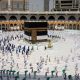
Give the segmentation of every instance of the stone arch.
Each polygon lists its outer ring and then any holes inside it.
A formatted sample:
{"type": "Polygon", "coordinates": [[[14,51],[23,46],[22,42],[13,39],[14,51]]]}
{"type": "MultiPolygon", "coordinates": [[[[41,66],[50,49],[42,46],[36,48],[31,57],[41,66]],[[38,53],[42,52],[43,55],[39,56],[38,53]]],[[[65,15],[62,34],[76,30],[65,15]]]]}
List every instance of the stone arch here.
{"type": "Polygon", "coordinates": [[[36,20],[36,17],[35,16],[31,16],[30,19],[31,20],[36,20]]]}
{"type": "Polygon", "coordinates": [[[65,20],[65,17],[64,16],[60,16],[59,15],[58,20],[65,20]]]}
{"type": "Polygon", "coordinates": [[[73,28],[75,31],[76,27],[76,24],[73,24],[73,28]]]}
{"type": "Polygon", "coordinates": [[[13,24],[10,24],[10,27],[13,27],[13,24]]]}
{"type": "Polygon", "coordinates": [[[17,20],[17,17],[16,16],[12,16],[8,19],[11,20],[17,20]]]}
{"type": "Polygon", "coordinates": [[[79,30],[79,23],[77,26],[77,30],[79,30]]]}
{"type": "Polygon", "coordinates": [[[14,26],[17,26],[17,24],[14,24],[14,26]]]}
{"type": "Polygon", "coordinates": [[[0,16],[0,21],[6,21],[6,17],[4,16],[0,16]]]}
{"type": "Polygon", "coordinates": [[[64,26],[64,24],[61,24],[61,26],[64,26]]]}
{"type": "Polygon", "coordinates": [[[46,17],[45,16],[41,16],[40,15],[39,20],[46,20],[46,17]]]}
{"type": "Polygon", "coordinates": [[[26,21],[27,19],[27,17],[26,16],[22,16],[21,15],[20,20],[22,20],[26,21]]]}
{"type": "Polygon", "coordinates": [[[62,25],[59,24],[56,26],[60,27],[62,25]]]}
{"type": "Polygon", "coordinates": [[[77,20],[76,19],[75,16],[70,16],[68,19],[68,20],[73,21],[77,20]]]}
{"type": "Polygon", "coordinates": [[[2,24],[3,28],[5,25],[6,24],[2,24]]]}
{"type": "Polygon", "coordinates": [[[54,16],[50,16],[49,15],[48,20],[55,20],[54,16]]]}
{"type": "Polygon", "coordinates": [[[72,29],[73,25],[71,24],[69,24],[69,29],[72,29]]]}
{"type": "Polygon", "coordinates": [[[5,24],[2,24],[2,30],[5,30],[5,24]]]}

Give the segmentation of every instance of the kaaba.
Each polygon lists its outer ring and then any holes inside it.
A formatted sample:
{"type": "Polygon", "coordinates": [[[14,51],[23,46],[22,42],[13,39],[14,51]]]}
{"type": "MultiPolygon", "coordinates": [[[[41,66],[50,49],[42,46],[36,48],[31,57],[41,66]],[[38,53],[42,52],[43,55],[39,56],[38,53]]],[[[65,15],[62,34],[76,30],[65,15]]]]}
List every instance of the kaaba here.
{"type": "Polygon", "coordinates": [[[33,42],[34,43],[38,41],[42,41],[47,40],[47,31],[48,23],[46,22],[24,22],[24,33],[26,36],[24,37],[28,40],[33,42]]]}

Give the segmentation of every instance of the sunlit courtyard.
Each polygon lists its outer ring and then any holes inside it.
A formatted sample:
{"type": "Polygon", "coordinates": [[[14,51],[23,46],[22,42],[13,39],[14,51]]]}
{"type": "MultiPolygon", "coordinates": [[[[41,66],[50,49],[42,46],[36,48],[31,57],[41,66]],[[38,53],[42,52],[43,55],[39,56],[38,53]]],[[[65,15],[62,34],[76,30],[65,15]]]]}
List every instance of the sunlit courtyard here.
{"type": "Polygon", "coordinates": [[[79,75],[80,73],[80,31],[78,30],[61,30],[63,31],[55,30],[48,30],[48,34],[47,39],[51,40],[50,41],[50,44],[47,40],[47,42],[38,42],[34,44],[25,40],[25,35],[23,31],[19,31],[5,32],[1,32],[0,35],[0,77],[1,75],[3,76],[3,80],[11,80],[15,80],[15,77],[17,77],[17,80],[53,80],[58,79],[64,80],[64,76],[65,72],[66,74],[67,79],[70,74],[74,80],[74,78],[75,75],[79,75]],[[51,48],[47,47],[50,45],[51,45],[51,48]],[[1,71],[2,69],[2,73],[1,71]],[[8,75],[8,79],[7,78],[8,75]],[[10,72],[11,71],[13,72],[10,72]]]}

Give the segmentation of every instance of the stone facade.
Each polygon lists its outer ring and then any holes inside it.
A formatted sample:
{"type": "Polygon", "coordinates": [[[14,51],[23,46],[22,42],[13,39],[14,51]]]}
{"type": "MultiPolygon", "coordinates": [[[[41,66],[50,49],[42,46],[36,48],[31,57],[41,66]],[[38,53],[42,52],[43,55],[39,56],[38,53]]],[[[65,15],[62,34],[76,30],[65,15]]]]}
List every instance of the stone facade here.
{"type": "Polygon", "coordinates": [[[17,10],[22,11],[30,9],[29,8],[29,4],[28,0],[0,0],[0,10],[3,10],[1,11],[6,10],[15,10],[16,11],[17,10]]]}

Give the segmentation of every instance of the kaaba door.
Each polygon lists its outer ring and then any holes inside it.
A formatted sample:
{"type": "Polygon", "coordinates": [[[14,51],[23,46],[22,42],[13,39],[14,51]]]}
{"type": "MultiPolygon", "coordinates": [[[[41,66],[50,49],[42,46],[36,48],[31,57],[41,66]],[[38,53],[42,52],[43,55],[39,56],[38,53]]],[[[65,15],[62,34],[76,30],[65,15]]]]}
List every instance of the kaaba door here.
{"type": "Polygon", "coordinates": [[[37,34],[36,30],[32,30],[32,34],[31,32],[32,38],[32,43],[35,43],[37,40],[37,34]]]}

